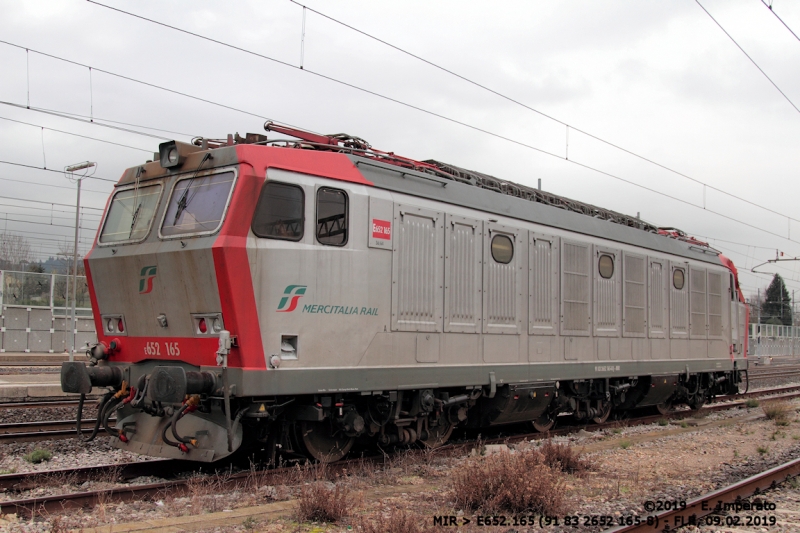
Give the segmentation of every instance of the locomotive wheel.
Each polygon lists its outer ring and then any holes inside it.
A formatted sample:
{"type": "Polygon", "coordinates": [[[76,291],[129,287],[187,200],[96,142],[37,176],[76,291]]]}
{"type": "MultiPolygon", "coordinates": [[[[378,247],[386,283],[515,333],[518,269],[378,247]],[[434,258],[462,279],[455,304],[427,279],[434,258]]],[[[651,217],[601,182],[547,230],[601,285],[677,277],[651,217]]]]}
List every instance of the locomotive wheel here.
{"type": "Polygon", "coordinates": [[[451,424],[441,424],[433,428],[428,428],[428,439],[419,439],[425,446],[432,449],[443,445],[449,439],[455,427],[451,424]]]}
{"type": "Polygon", "coordinates": [[[551,418],[548,414],[543,414],[540,418],[532,422],[534,429],[539,432],[548,432],[554,427],[555,423],[555,419],[551,418]]]}
{"type": "Polygon", "coordinates": [[[668,402],[664,402],[656,405],[656,408],[659,414],[663,415],[667,415],[675,411],[675,408],[673,404],[668,402]]]}
{"type": "Polygon", "coordinates": [[[309,455],[322,463],[331,463],[339,460],[345,456],[352,447],[355,440],[353,437],[348,437],[342,433],[336,435],[332,434],[330,424],[326,422],[315,422],[301,421],[297,426],[298,436],[300,441],[309,455]]]}
{"type": "Polygon", "coordinates": [[[703,396],[699,396],[701,397],[696,397],[689,403],[689,407],[694,411],[700,410],[706,402],[706,398],[703,396]]]}
{"type": "Polygon", "coordinates": [[[592,419],[593,422],[597,424],[601,424],[605,423],[608,419],[611,413],[612,407],[610,402],[601,402],[602,413],[601,415],[592,419]]]}

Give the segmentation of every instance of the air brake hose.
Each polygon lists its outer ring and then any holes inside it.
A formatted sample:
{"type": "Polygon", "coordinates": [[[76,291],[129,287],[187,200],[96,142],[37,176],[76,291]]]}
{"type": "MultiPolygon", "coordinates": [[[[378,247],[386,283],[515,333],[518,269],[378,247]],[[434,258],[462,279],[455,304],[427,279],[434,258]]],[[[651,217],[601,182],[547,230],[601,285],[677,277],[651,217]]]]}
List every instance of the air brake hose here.
{"type": "Polygon", "coordinates": [[[111,428],[109,424],[109,420],[111,416],[116,410],[117,406],[121,403],[124,396],[129,395],[128,383],[124,380],[123,380],[120,388],[104,406],[100,416],[104,429],[111,435],[115,437],[119,437],[119,431],[111,428]]]}
{"type": "Polygon", "coordinates": [[[172,441],[167,437],[167,432],[169,428],[172,424],[172,419],[170,419],[164,427],[162,431],[162,439],[164,443],[173,447],[180,447],[180,444],[172,441]]]}
{"type": "Polygon", "coordinates": [[[104,408],[109,399],[113,396],[114,392],[109,390],[102,398],[97,408],[98,409],[98,413],[93,430],[89,437],[84,437],[81,424],[83,407],[85,400],[85,394],[80,395],[76,419],[76,429],[78,437],[85,442],[92,441],[97,435],[99,431],[101,423],[101,418],[100,414],[104,408]]]}
{"type": "Polygon", "coordinates": [[[184,404],[170,419],[164,427],[162,431],[162,439],[164,443],[177,448],[184,453],[188,453],[189,449],[184,442],[172,442],[167,436],[167,432],[172,425],[173,429],[173,433],[175,433],[176,437],[180,439],[180,438],[174,430],[174,425],[181,414],[187,406],[184,404]]]}
{"type": "Polygon", "coordinates": [[[199,396],[194,395],[190,397],[173,417],[171,421],[172,429],[172,433],[175,439],[180,442],[186,444],[191,444],[196,447],[197,445],[197,440],[193,438],[189,438],[181,437],[177,432],[177,421],[181,419],[184,415],[195,411],[199,402],[199,396]]]}
{"type": "Polygon", "coordinates": [[[106,432],[115,437],[119,436],[117,430],[111,428],[109,420],[111,415],[114,411],[116,407],[121,401],[120,399],[115,396],[110,399],[105,405],[100,415],[102,424],[106,431],[106,432]]]}

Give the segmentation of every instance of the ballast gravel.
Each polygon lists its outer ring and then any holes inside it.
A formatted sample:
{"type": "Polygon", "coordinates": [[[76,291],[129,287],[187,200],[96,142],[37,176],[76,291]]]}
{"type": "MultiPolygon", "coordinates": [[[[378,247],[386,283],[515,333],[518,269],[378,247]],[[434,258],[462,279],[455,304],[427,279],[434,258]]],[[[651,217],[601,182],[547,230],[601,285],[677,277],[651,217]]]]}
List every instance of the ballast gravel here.
{"type": "MultiPolygon", "coordinates": [[[[791,401],[786,426],[765,418],[762,406],[714,413],[695,420],[666,422],[628,427],[622,421],[616,428],[594,433],[583,431],[568,437],[555,437],[552,442],[571,446],[595,463],[592,471],[581,477],[568,476],[565,480],[569,505],[567,516],[578,517],[578,526],[565,526],[563,515],[558,526],[528,526],[488,527],[475,524],[480,513],[464,512],[454,507],[450,480],[470,454],[453,457],[432,455],[413,458],[398,457],[390,459],[387,465],[366,468],[335,479],[361,495],[352,516],[337,524],[298,523],[292,515],[266,522],[240,520],[223,528],[210,528],[204,531],[262,531],[335,532],[360,531],[360,517],[391,516],[397,511],[413,518],[422,530],[433,528],[433,516],[451,515],[472,520],[469,525],[440,530],[466,532],[534,532],[599,531],[606,528],[591,525],[591,516],[608,517],[615,521],[646,515],[645,502],[680,502],[699,496],[800,456],[800,400],[791,401]],[[377,489],[396,488],[397,495],[370,497],[377,489]]],[[[60,528],[84,529],[178,516],[201,515],[296,497],[303,481],[299,478],[278,486],[258,486],[227,492],[216,489],[214,481],[198,477],[186,496],[134,502],[101,504],[91,512],[72,512],[30,521],[7,516],[0,529],[15,532],[42,532],[60,528]]],[[[30,465],[19,458],[43,443],[0,445],[0,468],[18,468],[23,471],[144,459],[109,447],[105,436],[89,446],[72,440],[47,442],[54,454],[49,464],[30,465]]],[[[760,497],[776,504],[775,525],[737,530],[784,533],[800,531],[800,494],[794,481],[760,497]]],[[[692,526],[681,531],[738,531],[730,527],[692,526]]],[[[527,447],[539,447],[538,441],[508,446],[510,454],[527,447]]],[[[101,488],[103,481],[89,483],[85,488],[101,488]]],[[[135,482],[154,482],[148,477],[135,482]]]]}

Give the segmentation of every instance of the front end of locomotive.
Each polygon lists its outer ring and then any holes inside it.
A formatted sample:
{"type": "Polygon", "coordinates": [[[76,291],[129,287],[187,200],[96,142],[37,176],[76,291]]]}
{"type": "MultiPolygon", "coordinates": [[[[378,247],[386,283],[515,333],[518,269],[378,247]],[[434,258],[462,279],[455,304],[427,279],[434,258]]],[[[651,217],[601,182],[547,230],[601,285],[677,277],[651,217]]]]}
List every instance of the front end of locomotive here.
{"type": "Polygon", "coordinates": [[[125,171],[108,203],[94,246],[85,261],[98,342],[86,348],[88,361],[64,362],[61,373],[62,391],[84,395],[108,387],[98,404],[97,424],[89,438],[102,431],[109,433],[118,447],[149,456],[170,457],[209,462],[221,459],[236,450],[242,443],[241,410],[234,397],[244,369],[265,369],[246,247],[250,219],[259,185],[249,166],[240,164],[237,148],[232,142],[197,146],[174,142],[162,143],[157,160],[125,171]]]}

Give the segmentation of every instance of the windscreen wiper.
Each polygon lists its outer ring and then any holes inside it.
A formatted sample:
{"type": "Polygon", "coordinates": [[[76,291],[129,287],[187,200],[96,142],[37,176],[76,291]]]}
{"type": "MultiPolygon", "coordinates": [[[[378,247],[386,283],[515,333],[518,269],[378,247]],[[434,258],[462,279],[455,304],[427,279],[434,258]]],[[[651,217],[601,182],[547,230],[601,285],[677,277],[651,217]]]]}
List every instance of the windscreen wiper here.
{"type": "Polygon", "coordinates": [[[130,228],[129,239],[132,238],[132,233],[133,235],[134,230],[142,204],[143,203],[139,203],[139,204],[136,208],[135,212],[133,213],[132,220],[130,228]]]}
{"type": "Polygon", "coordinates": [[[181,196],[177,202],[177,208],[173,223],[173,226],[176,225],[179,218],[182,213],[188,206],[191,199],[188,194],[192,184],[197,174],[204,163],[208,160],[212,159],[210,152],[206,153],[196,169],[192,177],[189,181],[181,196]]]}

